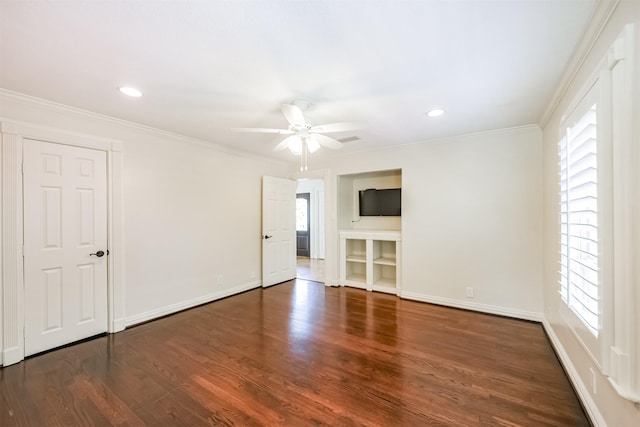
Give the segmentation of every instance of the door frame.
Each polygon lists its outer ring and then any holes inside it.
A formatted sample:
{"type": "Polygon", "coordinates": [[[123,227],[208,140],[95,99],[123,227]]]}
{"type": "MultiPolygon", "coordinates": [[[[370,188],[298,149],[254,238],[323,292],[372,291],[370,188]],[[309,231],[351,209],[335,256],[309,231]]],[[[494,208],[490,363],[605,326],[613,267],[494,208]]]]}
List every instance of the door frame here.
{"type": "Polygon", "coordinates": [[[324,181],[325,202],[324,207],[324,215],[325,261],[325,286],[339,286],[338,252],[338,248],[337,217],[337,189],[335,175],[332,175],[331,169],[319,169],[300,172],[289,173],[288,178],[298,181],[305,179],[318,179],[324,181]]]}
{"type": "Polygon", "coordinates": [[[2,120],[0,124],[0,141],[2,157],[0,163],[2,194],[2,226],[0,230],[0,253],[3,267],[0,279],[0,303],[2,307],[2,315],[0,319],[0,366],[7,366],[24,360],[24,328],[25,306],[24,301],[23,216],[23,139],[30,139],[104,151],[107,156],[107,243],[110,254],[107,260],[107,283],[108,333],[114,333],[125,329],[124,294],[123,220],[122,197],[123,145],[121,141],[55,129],[16,121],[2,120]]]}
{"type": "MultiPolygon", "coordinates": [[[[303,199],[307,201],[307,235],[308,246],[307,250],[309,259],[311,256],[311,234],[312,236],[311,229],[311,193],[308,192],[304,193],[296,193],[296,204],[298,199],[303,199]],[[305,197],[298,197],[300,196],[307,196],[305,197]]],[[[296,222],[296,256],[302,256],[298,254],[299,249],[298,248],[298,239],[297,220],[296,222]]]]}

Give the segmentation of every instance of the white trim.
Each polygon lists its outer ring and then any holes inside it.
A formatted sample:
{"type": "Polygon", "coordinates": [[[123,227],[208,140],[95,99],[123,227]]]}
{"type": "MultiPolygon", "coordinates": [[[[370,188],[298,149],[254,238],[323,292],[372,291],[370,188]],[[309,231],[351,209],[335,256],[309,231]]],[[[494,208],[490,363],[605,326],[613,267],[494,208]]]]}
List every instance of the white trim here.
{"type": "Polygon", "coordinates": [[[616,391],[620,396],[627,400],[628,400],[637,405],[640,405],[640,395],[632,393],[625,389],[621,388],[617,382],[611,377],[607,377],[607,379],[610,384],[616,391]]]}
{"type": "Polygon", "coordinates": [[[2,223],[0,240],[2,249],[2,275],[0,283],[0,292],[2,296],[2,319],[0,323],[2,330],[0,345],[3,366],[16,363],[24,359],[24,318],[23,259],[22,255],[23,247],[22,156],[22,136],[12,132],[9,126],[0,126],[0,132],[2,144],[2,155],[0,161],[2,180],[2,223]]]}
{"type": "Polygon", "coordinates": [[[558,358],[563,366],[565,371],[578,395],[581,402],[592,424],[596,427],[606,427],[607,423],[602,415],[583,381],[565,350],[560,339],[557,336],[551,325],[544,318],[542,325],[558,358]]]}
{"type": "Polygon", "coordinates": [[[559,316],[562,320],[581,347],[586,355],[594,366],[596,366],[601,373],[606,374],[605,370],[602,363],[598,358],[599,355],[594,354],[588,343],[585,343],[582,335],[576,330],[576,325],[583,321],[563,302],[561,303],[565,305],[559,311],[559,316]]]}
{"type": "Polygon", "coordinates": [[[340,287],[342,286],[339,282],[338,280],[330,280],[332,281],[325,280],[324,284],[325,284],[326,287],[340,287]]]}
{"type": "Polygon", "coordinates": [[[400,295],[401,298],[440,305],[468,310],[473,311],[497,315],[532,321],[541,322],[543,318],[542,313],[532,312],[485,304],[464,302],[459,300],[434,296],[419,293],[403,291],[400,295]]]}
{"type": "MultiPolygon", "coordinates": [[[[580,105],[589,94],[590,91],[603,79],[603,75],[602,71],[606,62],[603,60],[588,77],[585,83],[581,86],[577,96],[570,102],[560,119],[560,136],[566,136],[566,129],[569,125],[565,123],[569,117],[580,105]]],[[[598,106],[600,102],[603,97],[600,93],[598,97],[598,106]]]]}
{"type": "Polygon", "coordinates": [[[197,297],[189,300],[184,301],[128,317],[124,321],[125,326],[128,327],[182,311],[191,308],[244,292],[262,287],[261,281],[257,280],[245,284],[236,286],[232,288],[197,297]]]}
{"type": "Polygon", "coordinates": [[[612,89],[611,97],[613,110],[612,139],[613,221],[613,287],[612,295],[614,299],[608,306],[612,309],[613,321],[613,335],[607,344],[610,346],[610,363],[608,370],[610,381],[615,382],[615,390],[624,398],[637,402],[640,394],[640,387],[637,369],[640,363],[637,344],[638,334],[637,315],[634,310],[634,275],[639,267],[633,263],[635,257],[633,235],[638,213],[633,194],[640,187],[634,179],[635,175],[634,153],[637,142],[633,137],[638,128],[634,107],[638,105],[634,91],[638,86],[635,61],[636,49],[635,24],[627,24],[613,44],[609,52],[612,89]]]}
{"type": "Polygon", "coordinates": [[[16,363],[24,359],[24,262],[22,253],[23,241],[23,177],[22,172],[23,156],[22,145],[25,138],[105,151],[107,155],[107,174],[108,190],[107,194],[108,224],[107,236],[110,253],[108,260],[108,322],[107,331],[113,333],[123,329],[124,305],[124,258],[121,250],[123,246],[122,173],[122,141],[108,139],[10,120],[0,121],[0,132],[2,136],[2,232],[0,239],[2,246],[2,279],[0,286],[3,318],[0,324],[2,331],[0,344],[1,364],[5,366],[16,363]]]}
{"type": "MultiPolygon", "coordinates": [[[[535,131],[540,131],[541,127],[537,124],[530,124],[520,126],[498,129],[458,134],[430,139],[398,144],[390,146],[375,147],[354,152],[346,152],[344,153],[334,152],[333,156],[340,156],[344,157],[353,156],[361,156],[366,153],[370,153],[392,149],[397,150],[417,145],[426,144],[461,142],[465,140],[477,138],[483,136],[515,135],[526,134],[535,131]]],[[[345,171],[341,172],[340,175],[349,175],[359,173],[373,172],[369,169],[358,168],[353,170],[345,171]]],[[[401,165],[396,166],[390,165],[383,170],[398,170],[403,169],[401,165]]]]}
{"type": "Polygon", "coordinates": [[[1,352],[0,355],[4,362],[2,366],[8,366],[13,364],[18,363],[24,359],[24,351],[22,347],[14,346],[15,347],[7,348],[1,352]]]}
{"type": "Polygon", "coordinates": [[[617,7],[621,0],[599,0],[588,26],[570,60],[550,100],[539,121],[541,128],[545,128],[555,112],[560,105],[570,86],[574,83],[578,73],[582,68],[587,59],[591,53],[617,7]]]}
{"type": "MultiPolygon", "coordinates": [[[[275,164],[289,164],[290,162],[278,159],[266,157],[249,151],[242,150],[219,143],[199,139],[185,136],[180,134],[170,132],[101,114],[57,103],[47,100],[15,92],[0,88],[0,98],[6,98],[16,102],[20,102],[52,111],[98,120],[102,122],[121,126],[141,132],[154,137],[169,139],[174,142],[198,145],[213,149],[223,153],[235,155],[245,158],[258,159],[263,162],[269,162],[275,164]]],[[[104,140],[104,138],[94,138],[98,140],[104,140]]],[[[1,116],[0,121],[5,121],[1,116]]]]}
{"type": "Polygon", "coordinates": [[[113,333],[124,330],[125,304],[125,283],[124,266],[125,262],[124,251],[124,211],[122,202],[124,197],[122,180],[123,174],[123,155],[121,151],[109,150],[107,154],[108,182],[108,231],[108,247],[110,251],[108,269],[108,276],[109,280],[108,293],[109,308],[108,332],[113,333]]]}
{"type": "Polygon", "coordinates": [[[113,139],[104,138],[82,133],[66,131],[51,127],[13,120],[0,117],[0,132],[11,134],[19,135],[25,138],[48,142],[94,149],[106,151],[110,150],[115,151],[122,151],[123,145],[121,141],[113,139]]]}
{"type": "MultiPolygon", "coordinates": [[[[525,125],[505,128],[474,132],[436,138],[397,145],[393,147],[395,148],[419,144],[432,143],[451,142],[466,139],[475,139],[481,136],[502,135],[516,135],[529,133],[535,130],[541,130],[537,123],[525,125]]],[[[390,147],[381,147],[373,150],[382,150],[387,149],[390,147]]],[[[393,168],[394,167],[384,168],[390,170],[397,169],[401,169],[401,167],[393,168]]]]}

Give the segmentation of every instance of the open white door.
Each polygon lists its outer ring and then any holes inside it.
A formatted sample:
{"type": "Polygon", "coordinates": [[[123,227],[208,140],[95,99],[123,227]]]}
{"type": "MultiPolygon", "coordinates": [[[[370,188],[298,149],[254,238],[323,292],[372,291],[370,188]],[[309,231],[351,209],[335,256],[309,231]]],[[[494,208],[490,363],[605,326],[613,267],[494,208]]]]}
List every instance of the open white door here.
{"type": "Polygon", "coordinates": [[[31,140],[24,140],[24,225],[25,355],[33,354],[102,333],[107,331],[107,193],[106,152],[97,150],[31,140]]]}
{"type": "Polygon", "coordinates": [[[264,176],[262,192],[262,283],[265,287],[293,279],[296,275],[296,241],[295,218],[296,181],[286,179],[264,176]]]}

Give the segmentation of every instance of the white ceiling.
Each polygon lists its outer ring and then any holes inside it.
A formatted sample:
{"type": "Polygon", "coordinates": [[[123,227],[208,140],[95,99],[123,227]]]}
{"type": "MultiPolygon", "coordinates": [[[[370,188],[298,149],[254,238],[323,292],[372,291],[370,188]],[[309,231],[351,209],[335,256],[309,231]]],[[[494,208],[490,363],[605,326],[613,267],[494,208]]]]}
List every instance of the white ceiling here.
{"type": "MultiPolygon", "coordinates": [[[[433,0],[411,1],[394,0],[222,1],[22,1],[0,0],[0,87],[152,127],[279,158],[295,160],[289,152],[272,153],[282,135],[234,133],[231,127],[287,127],[279,105],[301,98],[313,104],[305,114],[315,124],[339,121],[364,120],[365,129],[333,135],[338,138],[357,136],[362,139],[344,145],[343,151],[355,151],[428,140],[440,137],[537,123],[596,6],[596,0],[433,0]],[[131,84],[144,92],[142,99],[124,97],[115,88],[131,84]],[[442,106],[447,113],[439,119],[428,119],[424,113],[433,106],[442,106]]],[[[324,148],[314,155],[333,155],[324,148]]]]}

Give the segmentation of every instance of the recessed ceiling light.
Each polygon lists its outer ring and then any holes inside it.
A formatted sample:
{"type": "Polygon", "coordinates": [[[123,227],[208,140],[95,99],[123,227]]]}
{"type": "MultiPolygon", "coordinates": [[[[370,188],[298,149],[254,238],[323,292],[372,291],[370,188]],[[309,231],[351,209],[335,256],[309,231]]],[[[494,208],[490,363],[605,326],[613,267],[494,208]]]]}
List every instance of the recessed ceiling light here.
{"type": "Polygon", "coordinates": [[[426,112],[426,115],[433,118],[441,116],[444,114],[444,110],[439,108],[435,108],[426,112]]]}
{"type": "Polygon", "coordinates": [[[132,87],[118,87],[119,91],[124,94],[133,97],[138,97],[142,96],[142,94],[139,90],[132,87]]]}

